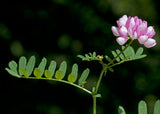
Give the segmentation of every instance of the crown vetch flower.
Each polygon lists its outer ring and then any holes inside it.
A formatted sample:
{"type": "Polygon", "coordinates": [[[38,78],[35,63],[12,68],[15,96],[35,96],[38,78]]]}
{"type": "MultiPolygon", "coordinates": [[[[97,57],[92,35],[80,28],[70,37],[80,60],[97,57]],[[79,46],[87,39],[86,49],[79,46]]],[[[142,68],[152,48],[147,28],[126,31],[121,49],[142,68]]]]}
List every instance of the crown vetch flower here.
{"type": "Polygon", "coordinates": [[[156,45],[156,40],[155,40],[151,38],[155,35],[155,31],[153,26],[151,26],[147,27],[147,21],[144,21],[140,19],[137,16],[133,17],[130,16],[128,18],[127,15],[123,15],[117,22],[117,28],[116,26],[112,26],[111,29],[113,33],[117,38],[116,40],[119,45],[124,45],[130,37],[133,40],[137,39],[140,44],[144,44],[145,47],[150,48],[156,45]]]}

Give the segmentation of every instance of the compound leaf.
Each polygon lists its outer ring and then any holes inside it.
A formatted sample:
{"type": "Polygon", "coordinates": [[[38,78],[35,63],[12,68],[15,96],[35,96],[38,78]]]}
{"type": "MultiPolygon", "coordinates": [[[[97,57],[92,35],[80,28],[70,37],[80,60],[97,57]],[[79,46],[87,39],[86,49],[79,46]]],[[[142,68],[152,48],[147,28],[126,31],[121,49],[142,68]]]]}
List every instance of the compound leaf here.
{"type": "Polygon", "coordinates": [[[21,69],[26,69],[26,61],[27,63],[26,57],[22,56],[21,58],[20,56],[19,63],[19,74],[22,75],[21,69]]]}
{"type": "Polygon", "coordinates": [[[107,68],[112,72],[115,72],[113,71],[115,70],[110,67],[107,68]]]}
{"type": "Polygon", "coordinates": [[[85,57],[82,55],[77,55],[77,57],[82,58],[80,59],[85,60],[85,57]]]}
{"type": "Polygon", "coordinates": [[[107,61],[111,62],[112,60],[110,57],[106,55],[105,57],[107,61]]]}
{"type": "Polygon", "coordinates": [[[96,52],[93,52],[93,57],[96,58],[96,52]]]}
{"type": "Polygon", "coordinates": [[[29,77],[32,73],[35,65],[35,56],[31,56],[26,66],[26,71],[29,77]]]}
{"type": "Polygon", "coordinates": [[[128,49],[128,52],[130,52],[130,56],[134,56],[135,54],[134,48],[130,46],[126,49],[128,49]]]}
{"type": "Polygon", "coordinates": [[[46,57],[45,59],[44,57],[38,67],[39,71],[40,69],[41,75],[42,76],[43,75],[47,61],[46,57]]]}
{"type": "Polygon", "coordinates": [[[118,114],[126,114],[126,113],[123,107],[121,106],[119,106],[118,109],[118,114]]]}
{"type": "Polygon", "coordinates": [[[72,83],[76,82],[75,81],[75,75],[71,73],[70,73],[68,77],[68,81],[72,83]]]}
{"type": "Polygon", "coordinates": [[[89,68],[85,69],[81,75],[81,76],[78,81],[79,86],[80,85],[84,85],[86,82],[86,80],[89,74],[90,70],[88,69],[89,68]]]}
{"type": "Polygon", "coordinates": [[[144,55],[136,56],[135,57],[134,59],[141,59],[147,56],[146,54],[142,54],[144,55]]]}
{"type": "Polygon", "coordinates": [[[59,70],[57,70],[55,74],[55,78],[61,80],[63,79],[63,72],[59,70]]]}
{"type": "Polygon", "coordinates": [[[39,68],[35,68],[33,74],[34,72],[34,76],[38,78],[41,78],[41,72],[39,68]]]}
{"type": "MultiPolygon", "coordinates": [[[[128,59],[133,58],[131,57],[135,55],[135,53],[134,49],[130,46],[123,52],[126,58],[128,59]]],[[[123,45],[122,48],[123,49],[124,49],[123,45]]]]}
{"type": "Polygon", "coordinates": [[[85,57],[88,59],[91,57],[87,54],[85,54],[85,57]]]}
{"type": "Polygon", "coordinates": [[[140,46],[136,52],[136,56],[138,56],[142,54],[143,52],[143,48],[141,47],[140,46]]]}
{"type": "Polygon", "coordinates": [[[72,67],[72,72],[71,72],[75,77],[75,81],[76,81],[78,74],[78,65],[76,64],[75,63],[72,67]]]}
{"type": "Polygon", "coordinates": [[[143,100],[139,102],[138,107],[138,114],[147,114],[147,107],[145,101],[144,102],[143,100]]]}
{"type": "Polygon", "coordinates": [[[94,96],[98,98],[102,97],[101,94],[97,94],[94,96]]]}
{"type": "Polygon", "coordinates": [[[118,63],[120,60],[120,59],[121,58],[117,57],[117,53],[114,51],[112,51],[112,53],[115,59],[116,56],[117,58],[116,59],[118,63]]]}
{"type": "Polygon", "coordinates": [[[62,80],[64,77],[66,72],[67,66],[67,65],[66,61],[64,61],[60,64],[59,71],[63,72],[62,73],[62,80]]]}
{"type": "Polygon", "coordinates": [[[135,56],[135,59],[140,59],[146,57],[148,55],[144,54],[142,56],[143,50],[143,48],[141,46],[139,49],[138,47],[138,51],[137,49],[135,56]]]}
{"type": "Polygon", "coordinates": [[[122,52],[118,49],[116,50],[117,54],[120,54],[120,57],[122,60],[125,59],[124,55],[119,53],[122,52]]]}
{"type": "Polygon", "coordinates": [[[56,68],[56,62],[53,60],[52,60],[48,68],[49,72],[50,70],[51,76],[53,76],[56,68]]]}
{"type": "Polygon", "coordinates": [[[84,61],[90,61],[95,60],[99,60],[96,54],[96,52],[92,52],[94,53],[85,54],[85,56],[81,55],[76,56],[80,58],[84,61]]]}
{"type": "Polygon", "coordinates": [[[45,74],[44,72],[45,77],[51,79],[52,77],[51,72],[49,70],[45,70],[45,74]]]}
{"type": "Polygon", "coordinates": [[[13,76],[17,77],[18,78],[22,77],[16,73],[18,72],[16,72],[7,68],[4,69],[8,71],[7,72],[13,76]]]}
{"type": "Polygon", "coordinates": [[[88,54],[92,57],[94,55],[91,53],[88,54]]]}
{"type": "Polygon", "coordinates": [[[72,83],[76,81],[77,80],[78,72],[78,66],[79,65],[75,64],[72,66],[72,70],[68,77],[68,81],[72,83]]]}
{"type": "Polygon", "coordinates": [[[154,106],[154,114],[159,114],[160,112],[160,100],[157,100],[154,106]]]}
{"type": "Polygon", "coordinates": [[[11,70],[16,73],[18,74],[17,69],[17,63],[16,62],[12,60],[12,61],[9,62],[9,66],[10,70],[11,70]]]}
{"type": "Polygon", "coordinates": [[[28,78],[28,75],[25,69],[21,68],[21,72],[23,76],[24,74],[24,77],[28,78]]]}

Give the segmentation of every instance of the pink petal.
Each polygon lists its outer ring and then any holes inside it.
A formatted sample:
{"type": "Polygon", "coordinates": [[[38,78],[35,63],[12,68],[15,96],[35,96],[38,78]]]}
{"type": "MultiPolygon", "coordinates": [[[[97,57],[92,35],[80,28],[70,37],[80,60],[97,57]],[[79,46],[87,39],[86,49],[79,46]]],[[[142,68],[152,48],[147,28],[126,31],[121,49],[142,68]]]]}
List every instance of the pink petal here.
{"type": "Polygon", "coordinates": [[[114,35],[116,36],[120,36],[118,30],[118,28],[114,26],[112,26],[111,29],[114,35]]]}
{"type": "Polygon", "coordinates": [[[147,27],[147,21],[143,21],[142,24],[143,22],[146,27],[147,27]]]}
{"type": "Polygon", "coordinates": [[[129,16],[126,22],[126,23],[125,27],[128,28],[129,28],[131,17],[132,16],[129,16]]]}
{"type": "Polygon", "coordinates": [[[141,25],[142,24],[142,20],[140,19],[138,19],[138,25],[141,25]]]}
{"type": "Polygon", "coordinates": [[[156,45],[157,43],[155,42],[157,41],[151,38],[149,38],[144,44],[145,47],[150,48],[156,45]]]}
{"type": "Polygon", "coordinates": [[[149,26],[147,30],[147,34],[149,38],[153,37],[155,35],[155,31],[153,26],[149,26]]]}
{"type": "Polygon", "coordinates": [[[134,25],[132,30],[135,31],[137,31],[138,26],[141,24],[141,20],[136,16],[134,18],[135,24],[136,25],[134,25]]]}
{"type": "Polygon", "coordinates": [[[132,27],[136,24],[135,23],[133,16],[130,20],[130,22],[129,27],[132,28],[134,28],[132,27]]]}
{"type": "Polygon", "coordinates": [[[128,28],[128,33],[131,38],[133,33],[133,32],[132,28],[128,28]]]}
{"type": "Polygon", "coordinates": [[[136,15],[134,18],[135,23],[136,21],[137,23],[138,18],[136,15]]]}
{"type": "Polygon", "coordinates": [[[148,36],[146,35],[142,36],[141,35],[138,39],[138,40],[140,44],[144,44],[148,39],[148,36]]]}
{"type": "Polygon", "coordinates": [[[128,27],[127,30],[128,28],[128,33],[130,36],[131,38],[133,36],[135,28],[135,21],[133,17],[131,17],[130,20],[128,18],[129,21],[126,26],[127,28],[128,25],[128,27]]]}
{"type": "MultiPolygon", "coordinates": [[[[132,40],[137,39],[137,33],[135,31],[134,34],[130,35],[130,36],[132,40]]],[[[129,31],[128,30],[128,32],[129,32],[129,31]]]]}
{"type": "Polygon", "coordinates": [[[123,37],[118,37],[116,40],[119,45],[122,45],[126,43],[128,39],[127,39],[123,37]]]}
{"type": "Polygon", "coordinates": [[[128,36],[127,35],[128,31],[126,27],[122,26],[119,31],[120,36],[127,38],[128,36]]]}
{"type": "Polygon", "coordinates": [[[133,37],[132,35],[132,40],[137,39],[137,33],[135,31],[133,37]]]}
{"type": "Polygon", "coordinates": [[[138,25],[137,32],[139,38],[141,35],[145,35],[147,32],[148,27],[147,29],[147,23],[144,21],[139,27],[138,25]]]}
{"type": "Polygon", "coordinates": [[[117,22],[117,23],[119,27],[124,26],[125,26],[128,18],[127,15],[123,15],[117,22]]]}
{"type": "Polygon", "coordinates": [[[131,20],[130,20],[133,26],[135,23],[135,18],[133,17],[131,17],[131,20]]]}

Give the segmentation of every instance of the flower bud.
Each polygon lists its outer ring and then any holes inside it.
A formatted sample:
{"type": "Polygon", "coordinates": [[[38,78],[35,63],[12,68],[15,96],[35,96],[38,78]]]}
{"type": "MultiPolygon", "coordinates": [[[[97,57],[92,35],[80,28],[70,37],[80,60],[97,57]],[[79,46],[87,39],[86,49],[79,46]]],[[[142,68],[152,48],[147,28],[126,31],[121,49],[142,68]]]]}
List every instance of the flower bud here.
{"type": "Polygon", "coordinates": [[[150,48],[156,45],[157,43],[155,42],[157,41],[151,38],[149,38],[144,44],[145,47],[150,48]]]}

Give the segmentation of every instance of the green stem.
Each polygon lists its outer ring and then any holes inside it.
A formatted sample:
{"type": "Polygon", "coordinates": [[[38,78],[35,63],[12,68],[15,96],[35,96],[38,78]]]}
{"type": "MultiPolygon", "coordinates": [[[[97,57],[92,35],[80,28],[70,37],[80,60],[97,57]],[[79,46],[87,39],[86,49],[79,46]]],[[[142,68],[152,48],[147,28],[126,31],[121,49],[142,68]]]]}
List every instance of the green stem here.
{"type": "Polygon", "coordinates": [[[128,44],[115,58],[109,63],[107,65],[102,62],[104,61],[100,61],[101,65],[102,63],[102,67],[103,67],[98,80],[95,87],[94,91],[92,92],[93,102],[93,114],[96,114],[96,100],[97,96],[96,96],[101,82],[104,72],[107,72],[108,68],[110,68],[114,66],[115,65],[111,65],[126,49],[132,44],[133,41],[132,39],[128,44]],[[109,66],[110,65],[112,66],[109,66]]]}
{"type": "Polygon", "coordinates": [[[115,57],[112,61],[107,64],[107,66],[108,66],[114,62],[126,49],[132,44],[133,40],[131,38],[131,40],[125,48],[115,57]]]}
{"type": "Polygon", "coordinates": [[[103,75],[105,71],[105,70],[104,66],[101,72],[98,80],[95,88],[95,93],[97,94],[99,88],[103,75]]]}
{"type": "Polygon", "coordinates": [[[92,95],[93,99],[93,114],[96,114],[96,96],[94,95],[92,95]]]}
{"type": "Polygon", "coordinates": [[[96,84],[95,89],[92,93],[93,101],[93,114],[96,114],[96,100],[97,96],[96,96],[101,82],[104,72],[106,72],[106,70],[104,66],[105,66],[103,62],[101,60],[101,63],[103,67],[103,68],[101,72],[98,80],[96,84]]]}
{"type": "MultiPolygon", "coordinates": [[[[86,92],[91,95],[93,93],[87,89],[80,86],[76,84],[68,82],[68,81],[56,79],[50,78],[52,79],[48,78],[40,77],[42,78],[31,77],[29,77],[25,79],[40,79],[45,80],[56,81],[65,83],[76,87],[86,92]]],[[[22,77],[20,78],[24,78],[26,77],[22,77]]]]}

